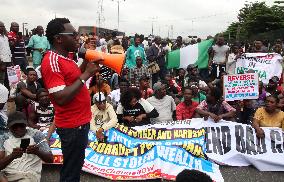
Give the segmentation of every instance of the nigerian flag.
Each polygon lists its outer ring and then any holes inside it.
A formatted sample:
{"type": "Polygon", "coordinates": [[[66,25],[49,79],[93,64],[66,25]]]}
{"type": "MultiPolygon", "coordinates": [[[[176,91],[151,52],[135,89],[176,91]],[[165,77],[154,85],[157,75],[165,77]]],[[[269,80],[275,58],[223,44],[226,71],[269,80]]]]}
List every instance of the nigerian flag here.
{"type": "Polygon", "coordinates": [[[207,68],[208,66],[208,58],[209,60],[208,49],[212,46],[213,40],[214,39],[209,39],[211,40],[206,40],[199,43],[193,45],[189,45],[178,50],[175,50],[168,53],[167,58],[167,68],[187,68],[188,65],[193,64],[197,65],[199,69],[200,68],[207,68]]]}

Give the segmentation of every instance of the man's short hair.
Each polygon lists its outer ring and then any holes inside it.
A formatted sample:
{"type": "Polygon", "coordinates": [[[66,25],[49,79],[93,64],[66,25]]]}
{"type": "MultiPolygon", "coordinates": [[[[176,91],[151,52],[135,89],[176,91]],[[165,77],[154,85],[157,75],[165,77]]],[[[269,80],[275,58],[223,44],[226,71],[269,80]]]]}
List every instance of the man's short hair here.
{"type": "Polygon", "coordinates": [[[52,20],[48,23],[46,30],[46,36],[50,44],[53,45],[54,37],[55,36],[64,31],[65,30],[64,25],[64,24],[69,23],[70,23],[69,19],[65,18],[56,18],[52,20]]]}
{"type": "Polygon", "coordinates": [[[178,174],[176,178],[176,182],[212,182],[213,180],[212,181],[211,177],[204,173],[196,170],[190,170],[186,169],[184,170],[178,174]]]}

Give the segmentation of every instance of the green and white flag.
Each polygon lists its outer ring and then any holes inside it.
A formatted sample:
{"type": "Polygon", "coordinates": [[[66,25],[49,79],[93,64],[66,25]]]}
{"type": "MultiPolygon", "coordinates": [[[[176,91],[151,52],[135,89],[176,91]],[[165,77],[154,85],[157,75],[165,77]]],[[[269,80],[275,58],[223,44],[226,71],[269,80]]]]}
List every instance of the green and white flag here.
{"type": "Polygon", "coordinates": [[[199,43],[193,45],[189,45],[178,50],[172,51],[168,53],[167,58],[167,68],[187,68],[188,65],[193,64],[197,65],[199,69],[200,68],[207,68],[208,66],[208,58],[209,60],[208,49],[212,46],[213,40],[214,39],[209,39],[211,40],[206,40],[199,43]]]}

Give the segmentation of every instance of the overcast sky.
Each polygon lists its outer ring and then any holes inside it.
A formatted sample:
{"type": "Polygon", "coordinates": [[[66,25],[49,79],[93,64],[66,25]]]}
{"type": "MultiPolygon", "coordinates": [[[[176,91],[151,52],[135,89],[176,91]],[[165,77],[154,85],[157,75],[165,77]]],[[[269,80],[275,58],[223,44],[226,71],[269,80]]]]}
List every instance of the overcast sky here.
{"type": "MultiPolygon", "coordinates": [[[[160,34],[163,38],[169,35],[174,37],[181,35],[184,37],[188,35],[196,35],[204,38],[208,35],[214,35],[219,32],[225,30],[230,23],[237,20],[237,16],[239,9],[243,7],[246,0],[124,0],[120,0],[120,24],[119,29],[126,32],[127,35],[132,35],[136,33],[141,33],[147,35],[151,33],[152,22],[154,22],[153,30],[155,35],[160,34]]],[[[0,21],[3,21],[8,30],[12,21],[17,21],[20,25],[20,31],[22,31],[22,22],[29,23],[25,26],[30,30],[38,25],[42,25],[45,29],[48,22],[55,17],[68,17],[76,29],[79,25],[92,26],[98,26],[98,5],[99,0],[10,0],[0,0],[0,21]]],[[[107,28],[114,29],[118,29],[117,17],[118,13],[117,9],[118,5],[117,0],[103,0],[103,13],[104,21],[102,21],[102,26],[107,28]]],[[[268,5],[272,5],[274,0],[266,0],[268,5]]]]}

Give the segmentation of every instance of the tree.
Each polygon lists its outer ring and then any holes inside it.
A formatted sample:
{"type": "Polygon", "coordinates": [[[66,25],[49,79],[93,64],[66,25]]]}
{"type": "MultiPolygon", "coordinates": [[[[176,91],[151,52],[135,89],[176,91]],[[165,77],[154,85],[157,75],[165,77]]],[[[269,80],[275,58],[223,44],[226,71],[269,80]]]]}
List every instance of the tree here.
{"type": "Polygon", "coordinates": [[[284,9],[278,6],[274,6],[270,7],[265,4],[265,2],[253,2],[255,3],[245,4],[245,6],[241,9],[240,10],[238,16],[238,21],[236,22],[231,23],[230,25],[224,33],[224,35],[229,35],[234,39],[238,39],[242,40],[247,39],[252,36],[261,33],[282,28],[284,28],[284,9]]]}

